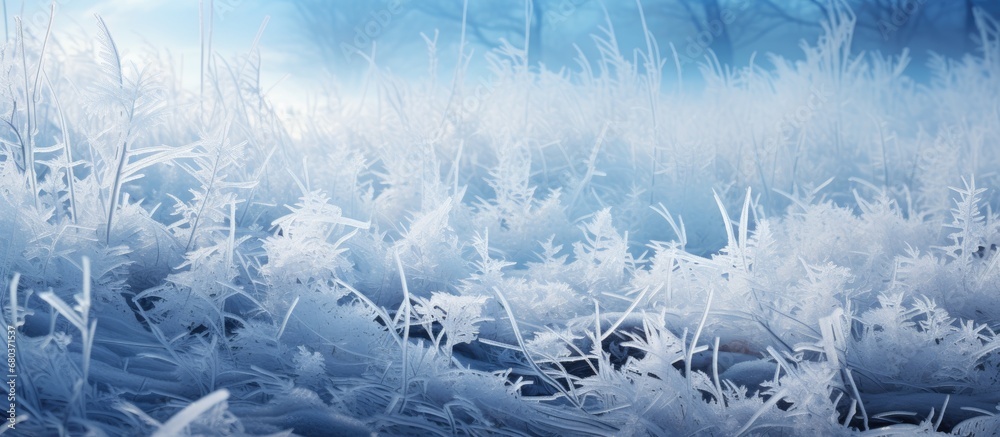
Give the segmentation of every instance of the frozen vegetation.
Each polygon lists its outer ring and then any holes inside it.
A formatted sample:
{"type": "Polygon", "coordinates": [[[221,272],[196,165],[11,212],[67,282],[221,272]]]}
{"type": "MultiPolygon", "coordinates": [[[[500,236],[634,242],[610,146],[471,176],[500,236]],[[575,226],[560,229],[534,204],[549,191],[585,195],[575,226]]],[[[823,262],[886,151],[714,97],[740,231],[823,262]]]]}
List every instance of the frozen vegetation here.
{"type": "Polygon", "coordinates": [[[485,81],[473,80],[464,69],[441,69],[432,36],[422,78],[396,77],[373,62],[360,97],[282,116],[269,102],[259,81],[259,52],[210,58],[201,89],[183,89],[169,59],[150,55],[124,62],[111,30],[98,18],[82,38],[53,29],[13,29],[0,54],[0,277],[11,373],[16,373],[6,432],[18,435],[718,435],[993,435],[1000,426],[1000,222],[1000,24],[984,13],[977,14],[979,52],[957,59],[932,55],[928,81],[908,79],[908,58],[851,52],[854,15],[837,8],[819,40],[803,42],[801,61],[760,54],[750,66],[730,69],[705,57],[699,92],[660,79],[674,64],[673,52],[651,38],[641,53],[620,53],[610,19],[592,41],[599,55],[581,58],[577,68],[554,73],[529,64],[524,48],[505,45],[483,54],[491,69],[485,81]]]}

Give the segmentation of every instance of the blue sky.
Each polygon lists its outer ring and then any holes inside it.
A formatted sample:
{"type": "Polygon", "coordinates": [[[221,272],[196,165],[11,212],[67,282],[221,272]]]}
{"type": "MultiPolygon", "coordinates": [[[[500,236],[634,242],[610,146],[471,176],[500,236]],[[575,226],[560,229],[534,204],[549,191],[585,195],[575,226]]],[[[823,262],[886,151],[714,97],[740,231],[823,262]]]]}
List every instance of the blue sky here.
{"type": "MultiPolygon", "coordinates": [[[[195,0],[101,0],[58,0],[55,27],[58,32],[65,33],[79,30],[81,34],[92,35],[95,30],[93,15],[98,14],[105,20],[124,55],[143,53],[149,46],[163,53],[167,51],[179,62],[183,62],[183,78],[185,87],[196,86],[199,66],[199,2],[195,0]]],[[[258,0],[216,0],[212,39],[213,51],[228,58],[248,51],[265,17],[271,17],[259,45],[263,59],[262,80],[265,86],[276,83],[287,74],[291,75],[280,83],[273,96],[294,99],[300,94],[304,76],[307,69],[301,68],[307,57],[302,50],[292,50],[296,40],[294,13],[286,2],[258,0]]],[[[13,30],[13,16],[23,16],[28,26],[46,23],[50,3],[39,1],[21,1],[7,0],[6,4],[11,33],[13,30]]]]}

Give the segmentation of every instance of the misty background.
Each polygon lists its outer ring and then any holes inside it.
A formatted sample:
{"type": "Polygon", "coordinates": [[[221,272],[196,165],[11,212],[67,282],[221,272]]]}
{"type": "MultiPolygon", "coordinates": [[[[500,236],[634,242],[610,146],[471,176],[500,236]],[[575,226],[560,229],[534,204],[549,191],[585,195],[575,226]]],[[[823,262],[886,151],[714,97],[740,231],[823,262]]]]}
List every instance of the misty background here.
{"type": "MultiPolygon", "coordinates": [[[[187,87],[197,84],[200,55],[210,49],[221,56],[233,56],[248,52],[261,28],[262,83],[274,86],[269,96],[279,104],[304,105],[317,94],[317,89],[347,96],[360,86],[373,65],[402,77],[427,78],[434,66],[441,81],[450,80],[463,43],[472,83],[486,74],[490,52],[509,44],[510,49],[528,50],[532,65],[554,71],[583,69],[600,56],[600,48],[590,36],[612,32],[622,52],[638,57],[651,48],[661,54],[665,63],[663,83],[676,83],[679,73],[687,87],[697,88],[698,68],[704,65],[769,67],[767,54],[774,53],[793,60],[801,56],[800,41],[815,41],[822,32],[824,0],[648,0],[638,1],[558,0],[417,0],[308,0],[286,1],[244,0],[108,0],[104,1],[56,0],[56,26],[78,28],[84,36],[98,13],[105,19],[126,55],[141,56],[153,50],[174,58],[187,87]],[[645,39],[644,24],[651,39],[645,39]]],[[[858,17],[853,50],[896,56],[909,47],[908,75],[918,80],[924,77],[923,68],[931,51],[956,59],[976,49],[976,32],[972,10],[979,7],[994,16],[1000,15],[1000,1],[986,0],[846,0],[858,17]]],[[[47,22],[50,2],[4,1],[7,39],[14,28],[14,16],[23,16],[29,32],[42,32],[47,22]]]]}
{"type": "MultiPolygon", "coordinates": [[[[577,68],[581,55],[592,60],[600,49],[591,42],[591,35],[613,31],[623,53],[647,50],[644,25],[666,59],[676,56],[686,69],[695,68],[711,51],[721,65],[746,66],[755,54],[773,53],[792,58],[798,57],[800,41],[814,41],[821,33],[826,0],[647,0],[643,1],[543,0],[526,1],[512,0],[474,1],[451,0],[394,0],[363,2],[343,0],[309,0],[293,2],[305,47],[312,47],[329,69],[356,71],[359,58],[354,52],[375,53],[377,63],[397,69],[411,68],[425,61],[426,37],[436,39],[439,54],[457,53],[462,33],[462,22],[466,23],[466,43],[481,54],[506,42],[521,50],[527,48],[533,64],[544,64],[548,69],[577,68]]],[[[959,55],[975,48],[973,8],[981,8],[992,14],[1000,13],[1000,2],[983,0],[847,0],[859,20],[854,49],[897,55],[908,46],[919,65],[929,51],[959,55]]]]}

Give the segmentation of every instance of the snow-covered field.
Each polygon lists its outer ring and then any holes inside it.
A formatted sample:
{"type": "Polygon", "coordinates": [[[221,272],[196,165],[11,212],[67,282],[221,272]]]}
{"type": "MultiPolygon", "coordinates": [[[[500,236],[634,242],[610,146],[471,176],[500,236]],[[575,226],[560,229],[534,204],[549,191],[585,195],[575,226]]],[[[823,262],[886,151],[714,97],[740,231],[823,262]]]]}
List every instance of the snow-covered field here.
{"type": "Polygon", "coordinates": [[[438,66],[435,47],[428,47],[425,78],[400,77],[374,67],[353,99],[279,112],[266,99],[258,53],[211,58],[201,88],[182,87],[170,58],[150,56],[123,62],[111,30],[99,18],[71,51],[58,30],[13,31],[0,56],[0,282],[8,351],[8,420],[0,431],[20,435],[732,435],[996,435],[1000,418],[1000,213],[1000,23],[979,13],[980,51],[962,58],[933,57],[927,82],[908,79],[908,58],[852,53],[853,15],[841,9],[819,40],[804,43],[800,62],[761,54],[751,67],[728,68],[706,60],[696,97],[683,84],[660,81],[676,59],[653,41],[639,56],[619,52],[610,20],[593,42],[598,54],[559,74],[529,65],[523,49],[507,45],[483,55],[491,67],[484,79],[438,66]]]}

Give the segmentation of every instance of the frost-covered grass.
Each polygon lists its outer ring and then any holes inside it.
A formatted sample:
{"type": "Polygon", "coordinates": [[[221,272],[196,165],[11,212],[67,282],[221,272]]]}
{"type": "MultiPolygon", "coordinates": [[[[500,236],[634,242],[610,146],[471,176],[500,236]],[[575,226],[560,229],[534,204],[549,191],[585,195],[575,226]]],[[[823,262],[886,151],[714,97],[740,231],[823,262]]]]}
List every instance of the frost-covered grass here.
{"type": "Polygon", "coordinates": [[[398,78],[374,66],[360,98],[279,117],[258,81],[259,54],[211,58],[202,92],[181,89],[167,60],[123,61],[110,29],[97,20],[94,47],[73,51],[59,44],[59,31],[22,30],[0,49],[0,139],[0,272],[4,286],[2,317],[16,330],[8,347],[16,357],[16,435],[369,435],[910,435],[940,432],[984,436],[1000,427],[1000,214],[1000,155],[1000,24],[979,15],[980,53],[960,59],[934,58],[932,81],[918,84],[906,76],[907,59],[851,53],[853,16],[840,9],[821,40],[804,45],[802,62],[761,55],[752,66],[735,69],[705,61],[703,93],[660,82],[673,57],[653,42],[638,56],[618,52],[611,22],[594,40],[600,54],[571,72],[538,71],[515,46],[487,53],[492,73],[481,81],[464,70],[439,72],[432,42],[424,79],[398,78]]]}

